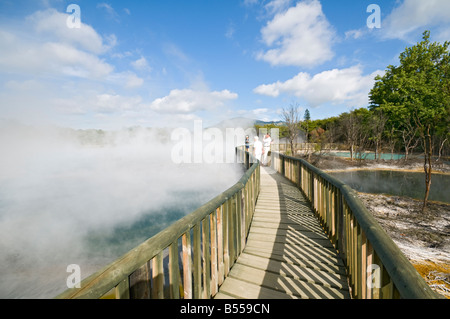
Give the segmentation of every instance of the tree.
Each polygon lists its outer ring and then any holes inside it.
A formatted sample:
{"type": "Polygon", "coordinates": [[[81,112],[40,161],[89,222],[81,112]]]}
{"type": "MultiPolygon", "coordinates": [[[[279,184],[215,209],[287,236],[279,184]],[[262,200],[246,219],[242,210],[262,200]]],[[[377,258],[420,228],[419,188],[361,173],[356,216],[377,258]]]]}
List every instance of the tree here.
{"type": "Polygon", "coordinates": [[[381,156],[382,143],[385,132],[386,121],[387,121],[386,117],[381,110],[376,110],[372,115],[370,121],[371,136],[370,139],[374,144],[375,148],[375,160],[379,160],[381,156]]]}
{"type": "Polygon", "coordinates": [[[371,133],[369,127],[370,117],[371,113],[366,108],[361,108],[359,109],[353,110],[350,112],[341,114],[340,119],[340,124],[342,128],[342,133],[349,148],[351,161],[353,161],[355,157],[356,153],[359,153],[359,159],[362,159],[362,154],[366,149],[368,145],[370,134],[371,133]]]}
{"type": "Polygon", "coordinates": [[[292,155],[294,156],[295,154],[294,146],[294,142],[297,138],[299,134],[300,124],[299,111],[299,107],[297,103],[293,103],[295,104],[290,104],[290,106],[286,108],[283,108],[282,113],[282,118],[285,123],[286,127],[286,136],[290,143],[292,155]]]}
{"type": "Polygon", "coordinates": [[[309,126],[311,119],[310,113],[308,109],[306,109],[304,115],[304,126],[306,133],[306,141],[308,144],[309,140],[308,138],[309,136],[309,126]]]}
{"type": "Polygon", "coordinates": [[[430,41],[430,32],[426,30],[423,34],[423,40],[400,54],[400,66],[389,66],[384,76],[378,76],[370,95],[372,109],[380,109],[388,114],[396,116],[400,123],[404,123],[405,119],[411,119],[422,146],[424,153],[425,193],[422,210],[425,211],[431,186],[432,161],[434,140],[441,127],[449,127],[450,99],[450,54],[448,50],[450,43],[447,41],[443,44],[430,41]]]}

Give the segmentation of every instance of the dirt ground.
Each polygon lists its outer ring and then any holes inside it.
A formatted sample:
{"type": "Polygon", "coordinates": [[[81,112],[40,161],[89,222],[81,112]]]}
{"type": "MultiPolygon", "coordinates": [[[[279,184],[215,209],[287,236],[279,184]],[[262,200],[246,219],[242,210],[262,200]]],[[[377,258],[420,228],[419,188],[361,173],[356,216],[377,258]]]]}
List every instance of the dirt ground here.
{"type": "MultiPolygon", "coordinates": [[[[433,290],[450,299],[450,204],[430,202],[425,213],[422,213],[422,201],[404,197],[359,193],[359,196],[383,228],[390,236],[433,290]]],[[[389,169],[423,171],[423,163],[417,160],[403,161],[352,161],[342,158],[318,156],[311,156],[310,161],[315,166],[327,171],[350,169],[389,169]]],[[[450,166],[442,164],[434,169],[442,173],[450,173],[450,166]]]]}
{"type": "Polygon", "coordinates": [[[402,197],[359,193],[359,196],[380,224],[431,287],[435,291],[450,299],[450,205],[439,203],[429,203],[426,213],[421,213],[422,203],[423,202],[402,197]]]}

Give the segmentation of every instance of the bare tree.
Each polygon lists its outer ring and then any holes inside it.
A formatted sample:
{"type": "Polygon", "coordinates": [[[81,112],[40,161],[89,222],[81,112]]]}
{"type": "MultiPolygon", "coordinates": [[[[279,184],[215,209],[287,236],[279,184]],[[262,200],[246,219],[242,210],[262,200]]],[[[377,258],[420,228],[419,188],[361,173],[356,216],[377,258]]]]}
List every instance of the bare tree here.
{"type": "Polygon", "coordinates": [[[283,108],[282,113],[282,117],[287,129],[286,132],[286,136],[290,143],[292,155],[295,155],[294,142],[297,138],[299,134],[300,122],[299,107],[298,103],[291,103],[288,108],[283,108]]]}
{"type": "Polygon", "coordinates": [[[420,141],[420,140],[417,135],[418,129],[418,127],[409,119],[404,122],[404,123],[403,127],[401,131],[402,135],[403,143],[405,150],[405,161],[409,160],[408,159],[409,154],[411,154],[413,150],[417,147],[420,141]]]}
{"type": "Polygon", "coordinates": [[[388,126],[385,132],[386,140],[386,142],[390,151],[391,156],[391,160],[393,160],[394,156],[394,152],[397,144],[397,137],[396,133],[397,131],[395,127],[396,126],[386,124],[388,126]]]}
{"type": "Polygon", "coordinates": [[[358,132],[357,125],[355,116],[354,116],[353,112],[349,113],[344,113],[342,116],[342,123],[344,131],[343,132],[349,147],[351,161],[353,161],[354,157],[356,142],[357,144],[358,132]]]}
{"type": "Polygon", "coordinates": [[[383,139],[384,132],[387,121],[387,119],[383,112],[379,110],[375,110],[370,122],[372,133],[372,137],[371,138],[374,144],[375,148],[375,160],[379,160],[381,156],[382,143],[383,139]]]}

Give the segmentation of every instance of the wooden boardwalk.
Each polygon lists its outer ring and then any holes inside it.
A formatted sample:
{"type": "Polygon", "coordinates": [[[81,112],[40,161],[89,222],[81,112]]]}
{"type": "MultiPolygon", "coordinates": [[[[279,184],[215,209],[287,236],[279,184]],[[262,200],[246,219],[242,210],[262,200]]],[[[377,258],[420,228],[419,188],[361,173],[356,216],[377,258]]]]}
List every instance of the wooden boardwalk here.
{"type": "Polygon", "coordinates": [[[268,167],[261,167],[261,189],[246,246],[243,252],[234,265],[215,298],[270,299],[310,298],[315,299],[339,299],[350,298],[345,268],[342,261],[321,227],[318,221],[300,190],[289,181],[268,167]]]}

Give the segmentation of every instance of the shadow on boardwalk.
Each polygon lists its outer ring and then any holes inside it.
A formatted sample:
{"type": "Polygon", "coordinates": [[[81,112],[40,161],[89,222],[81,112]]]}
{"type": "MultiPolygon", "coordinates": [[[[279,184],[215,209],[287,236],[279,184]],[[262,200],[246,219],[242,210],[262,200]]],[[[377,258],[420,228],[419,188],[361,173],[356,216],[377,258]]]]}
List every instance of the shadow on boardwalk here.
{"type": "Polygon", "coordinates": [[[293,184],[270,168],[261,167],[261,191],[259,196],[246,247],[221,287],[215,298],[285,299],[296,298],[329,299],[341,299],[350,298],[345,269],[342,261],[318,222],[307,201],[299,189],[293,184]]]}

